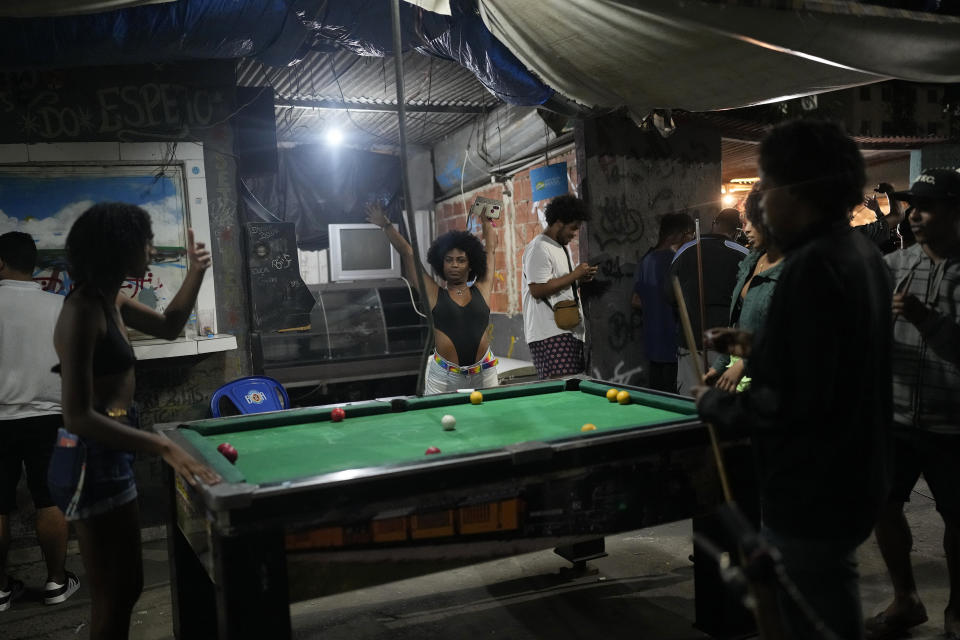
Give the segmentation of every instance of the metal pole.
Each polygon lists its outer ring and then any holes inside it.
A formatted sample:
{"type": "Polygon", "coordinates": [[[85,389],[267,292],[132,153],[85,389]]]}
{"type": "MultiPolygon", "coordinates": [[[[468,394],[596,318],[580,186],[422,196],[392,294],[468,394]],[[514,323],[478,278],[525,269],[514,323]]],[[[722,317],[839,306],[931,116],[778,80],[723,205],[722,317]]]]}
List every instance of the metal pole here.
{"type": "MultiPolygon", "coordinates": [[[[700,222],[699,217],[695,220],[696,240],[696,247],[698,286],[700,326],[701,336],[706,329],[704,285],[704,279],[701,246],[701,237],[700,222]]],[[[706,346],[702,344],[703,370],[707,371],[709,368],[708,356],[706,346]]],[[[695,350],[691,355],[695,359],[699,356],[695,350]]]]}
{"type": "Polygon", "coordinates": [[[414,260],[419,291],[423,293],[421,304],[427,318],[428,334],[419,368],[416,396],[423,396],[425,381],[425,368],[428,354],[432,351],[434,343],[434,324],[426,290],[417,234],[415,213],[411,196],[408,169],[405,122],[406,116],[403,70],[401,27],[399,5],[400,0],[391,0],[392,34],[396,81],[397,105],[401,171],[403,191],[404,207],[408,214],[410,242],[414,253],[414,260]]]}

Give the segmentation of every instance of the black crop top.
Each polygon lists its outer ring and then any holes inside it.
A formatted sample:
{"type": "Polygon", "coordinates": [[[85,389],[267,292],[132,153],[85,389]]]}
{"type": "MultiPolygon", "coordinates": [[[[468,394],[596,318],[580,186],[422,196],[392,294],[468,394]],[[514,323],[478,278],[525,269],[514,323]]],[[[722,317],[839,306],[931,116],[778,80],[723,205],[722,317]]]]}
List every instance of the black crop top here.
{"type": "MultiPolygon", "coordinates": [[[[122,373],[133,367],[136,360],[134,350],[122,333],[109,306],[104,301],[104,312],[106,319],[106,329],[105,334],[98,338],[94,347],[92,370],[94,376],[110,375],[122,373]]],[[[59,363],[51,369],[56,373],[61,373],[61,367],[59,363]]]]}
{"type": "Polygon", "coordinates": [[[470,288],[471,296],[470,302],[462,307],[454,302],[446,289],[439,289],[437,301],[433,311],[434,327],[449,336],[457,353],[459,365],[469,365],[475,363],[478,350],[489,323],[489,307],[475,286],[470,288]]]}

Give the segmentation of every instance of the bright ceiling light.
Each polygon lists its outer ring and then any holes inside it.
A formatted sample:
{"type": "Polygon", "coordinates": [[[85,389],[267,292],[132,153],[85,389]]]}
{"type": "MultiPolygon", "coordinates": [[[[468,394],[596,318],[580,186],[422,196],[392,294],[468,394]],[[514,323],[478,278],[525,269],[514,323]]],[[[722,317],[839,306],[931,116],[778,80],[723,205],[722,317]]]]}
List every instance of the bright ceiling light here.
{"type": "Polygon", "coordinates": [[[336,128],[331,128],[326,131],[325,138],[328,145],[334,146],[338,146],[343,140],[343,133],[340,129],[336,128]]]}
{"type": "Polygon", "coordinates": [[[725,207],[733,207],[736,202],[736,197],[731,194],[724,194],[721,199],[722,203],[725,207]]]}

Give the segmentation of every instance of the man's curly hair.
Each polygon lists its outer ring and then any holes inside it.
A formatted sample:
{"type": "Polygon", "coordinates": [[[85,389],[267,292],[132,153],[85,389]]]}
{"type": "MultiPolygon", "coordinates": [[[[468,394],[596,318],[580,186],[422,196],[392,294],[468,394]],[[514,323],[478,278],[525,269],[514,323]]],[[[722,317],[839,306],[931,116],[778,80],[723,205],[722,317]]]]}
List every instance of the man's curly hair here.
{"type": "Polygon", "coordinates": [[[106,288],[123,281],[143,254],[146,245],[153,237],[149,214],[139,206],[118,202],[97,203],[84,212],[73,224],[68,234],[65,247],[71,276],[77,285],[90,284],[98,288],[106,288]]]}
{"type": "Polygon", "coordinates": [[[827,221],[845,220],[851,208],[862,202],[866,176],[863,158],[856,144],[836,123],[812,119],[802,119],[782,123],[773,128],[760,144],[758,163],[762,174],[771,178],[781,187],[788,187],[793,195],[811,205],[822,213],[827,221]]]}
{"type": "Polygon", "coordinates": [[[466,231],[450,231],[438,237],[429,248],[427,255],[427,261],[437,274],[443,277],[444,272],[443,267],[444,258],[451,249],[460,249],[466,254],[469,266],[468,280],[483,280],[487,272],[486,252],[483,244],[476,236],[466,231]]]}
{"type": "Polygon", "coordinates": [[[545,210],[544,215],[547,225],[551,225],[557,221],[567,224],[577,221],[586,222],[590,220],[591,214],[584,201],[570,194],[566,194],[554,198],[550,201],[545,210]]]}

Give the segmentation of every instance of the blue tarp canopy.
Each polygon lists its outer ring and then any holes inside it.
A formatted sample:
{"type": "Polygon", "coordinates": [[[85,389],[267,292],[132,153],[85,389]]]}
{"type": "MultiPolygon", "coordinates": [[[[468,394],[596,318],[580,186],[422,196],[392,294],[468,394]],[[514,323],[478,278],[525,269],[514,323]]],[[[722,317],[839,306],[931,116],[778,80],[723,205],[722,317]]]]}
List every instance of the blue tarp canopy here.
{"type": "MultiPolygon", "coordinates": [[[[342,47],[364,56],[393,55],[389,0],[180,0],[166,3],[139,5],[98,13],[75,15],[0,19],[0,67],[7,70],[168,62],[188,60],[250,57],[273,67],[296,65],[307,50],[342,47]]],[[[480,18],[473,0],[452,0],[450,17],[427,11],[401,1],[402,38],[406,48],[457,62],[472,71],[484,86],[504,101],[520,105],[541,105],[554,92],[529,72],[513,53],[492,36],[480,18]]]]}

